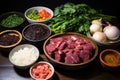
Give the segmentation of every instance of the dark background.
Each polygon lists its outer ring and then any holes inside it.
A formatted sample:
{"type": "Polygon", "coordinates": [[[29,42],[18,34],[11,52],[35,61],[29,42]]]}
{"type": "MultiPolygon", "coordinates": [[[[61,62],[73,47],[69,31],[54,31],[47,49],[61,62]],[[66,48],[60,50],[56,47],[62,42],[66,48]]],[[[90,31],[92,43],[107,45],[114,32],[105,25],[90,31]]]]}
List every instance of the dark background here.
{"type": "Polygon", "coordinates": [[[28,7],[37,6],[45,6],[51,8],[53,11],[55,7],[60,6],[60,5],[65,3],[68,2],[72,2],[76,4],[81,3],[85,3],[91,6],[92,8],[102,10],[103,12],[103,13],[115,16],[119,18],[120,20],[120,11],[118,10],[120,10],[119,6],[120,8],[119,0],[0,0],[0,9],[1,7],[0,11],[1,9],[0,14],[1,14],[5,12],[12,11],[19,11],[24,13],[26,9],[30,8],[28,7]]]}
{"type": "MultiPolygon", "coordinates": [[[[119,0],[0,0],[0,14],[4,14],[5,12],[14,11],[19,11],[24,13],[26,9],[27,9],[34,6],[45,6],[51,8],[53,11],[55,7],[56,7],[67,2],[72,2],[76,4],[85,3],[92,7],[93,8],[97,10],[102,10],[103,12],[103,13],[115,16],[120,20],[120,8],[119,0]]],[[[101,67],[99,64],[99,62],[97,61],[94,66],[90,66],[90,68],[84,69],[78,71],[70,72],[70,71],[66,73],[66,72],[60,69],[56,70],[57,71],[55,75],[54,80],[120,80],[120,73],[119,69],[118,72],[109,72],[101,67]]],[[[28,72],[29,71],[22,71],[12,66],[12,64],[10,64],[9,59],[1,55],[3,53],[0,53],[0,80],[14,80],[12,79],[19,80],[31,80],[29,75],[28,72]]],[[[120,52],[120,48],[118,45],[117,48],[120,52]]],[[[4,55],[6,55],[5,53],[4,55]]]]}

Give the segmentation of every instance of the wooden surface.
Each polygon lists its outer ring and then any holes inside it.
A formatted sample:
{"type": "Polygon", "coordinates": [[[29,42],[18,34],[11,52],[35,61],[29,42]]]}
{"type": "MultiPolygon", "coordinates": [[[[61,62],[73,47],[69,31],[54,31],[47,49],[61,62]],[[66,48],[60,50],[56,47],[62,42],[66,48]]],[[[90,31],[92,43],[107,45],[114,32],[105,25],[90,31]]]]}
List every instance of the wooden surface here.
{"type": "MultiPolygon", "coordinates": [[[[54,10],[54,8],[58,6],[67,2],[67,1],[76,3],[83,3],[83,2],[87,4],[96,9],[100,9],[103,10],[104,13],[117,16],[120,20],[120,13],[118,12],[119,8],[116,1],[110,0],[112,1],[100,0],[67,0],[34,0],[14,0],[9,2],[9,0],[2,0],[0,1],[1,5],[0,10],[1,8],[0,14],[5,13],[3,12],[14,11],[19,11],[23,12],[30,7],[34,6],[38,6],[41,5],[46,6],[54,10]],[[5,8],[6,3],[10,3],[6,6],[5,8]]],[[[99,62],[99,58],[97,57],[94,63],[84,68],[77,70],[69,71],[71,70],[64,70],[59,68],[55,66],[55,73],[53,77],[53,80],[120,80],[120,70],[113,72],[108,71],[101,66],[99,62]]],[[[17,68],[10,63],[8,58],[9,52],[3,53],[1,50],[0,52],[0,80],[32,80],[29,74],[29,69],[23,70],[17,68]]],[[[40,58],[38,61],[43,60],[47,60],[44,54],[41,50],[42,48],[39,50],[41,51],[40,58]]],[[[118,45],[113,49],[118,49],[116,50],[120,51],[120,45],[118,45]]],[[[104,49],[107,49],[103,47],[100,47],[99,50],[99,52],[104,49]]],[[[21,27],[23,27],[27,25],[26,23],[25,25],[21,27]]],[[[111,45],[110,47],[112,47],[111,45]]]]}
{"type": "MultiPolygon", "coordinates": [[[[55,69],[55,73],[53,77],[53,80],[120,80],[120,70],[119,70],[112,72],[109,71],[105,69],[101,66],[99,62],[99,58],[97,57],[93,64],[90,65],[84,68],[77,70],[66,70],[59,68],[55,66],[54,65],[55,69]]],[[[0,53],[0,80],[32,80],[29,74],[29,67],[28,69],[24,69],[24,70],[19,69],[11,64],[8,58],[8,54],[10,53],[0,53]]],[[[41,57],[37,60],[39,61],[43,60],[47,61],[47,60],[43,53],[41,53],[40,56],[41,57]]],[[[120,50],[119,47],[118,49],[120,50]]]]}

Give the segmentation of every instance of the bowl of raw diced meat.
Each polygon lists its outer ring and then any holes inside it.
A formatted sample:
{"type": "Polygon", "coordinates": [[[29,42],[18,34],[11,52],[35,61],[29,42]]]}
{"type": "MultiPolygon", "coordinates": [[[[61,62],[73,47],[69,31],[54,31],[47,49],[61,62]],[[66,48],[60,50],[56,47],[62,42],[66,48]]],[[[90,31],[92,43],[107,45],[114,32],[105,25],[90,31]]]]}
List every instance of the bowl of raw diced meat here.
{"type": "Polygon", "coordinates": [[[98,47],[91,39],[84,35],[79,33],[71,32],[67,32],[65,33],[61,33],[55,34],[49,37],[44,43],[43,47],[45,55],[48,60],[49,61],[54,65],[57,67],[64,69],[73,70],[79,69],[87,66],[92,63],[93,63],[96,58],[98,54],[98,47]]]}

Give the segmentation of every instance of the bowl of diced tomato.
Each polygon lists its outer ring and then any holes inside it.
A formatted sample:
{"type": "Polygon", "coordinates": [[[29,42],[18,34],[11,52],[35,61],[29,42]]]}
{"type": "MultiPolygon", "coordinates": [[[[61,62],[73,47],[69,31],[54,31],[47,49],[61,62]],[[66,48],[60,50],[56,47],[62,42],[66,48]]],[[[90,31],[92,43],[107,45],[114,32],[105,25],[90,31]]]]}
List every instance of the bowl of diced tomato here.
{"type": "Polygon", "coordinates": [[[40,22],[46,22],[46,20],[51,19],[53,17],[53,13],[52,9],[48,8],[49,7],[39,6],[34,6],[36,7],[32,7],[26,10],[24,14],[26,19],[27,19],[29,23],[40,22]]]}
{"type": "Polygon", "coordinates": [[[35,80],[48,80],[52,79],[55,71],[53,65],[50,63],[46,61],[40,61],[36,63],[32,66],[31,67],[29,71],[30,72],[30,76],[35,80]]]}

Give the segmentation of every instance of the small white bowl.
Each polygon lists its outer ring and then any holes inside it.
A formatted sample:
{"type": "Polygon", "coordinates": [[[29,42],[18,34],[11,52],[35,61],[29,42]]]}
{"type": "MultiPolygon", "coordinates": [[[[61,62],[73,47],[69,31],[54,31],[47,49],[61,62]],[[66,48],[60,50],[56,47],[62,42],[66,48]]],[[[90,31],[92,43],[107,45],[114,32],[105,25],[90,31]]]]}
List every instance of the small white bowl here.
{"type": "Polygon", "coordinates": [[[29,23],[40,22],[46,22],[46,20],[52,18],[53,16],[53,12],[50,8],[42,6],[34,6],[36,7],[32,7],[26,10],[24,14],[26,19],[27,19],[29,23]],[[27,16],[31,11],[36,10],[37,10],[39,13],[42,9],[44,9],[51,14],[51,17],[44,20],[41,20],[39,21],[28,18],[27,16]]]}
{"type": "Polygon", "coordinates": [[[38,48],[30,44],[21,44],[23,45],[19,45],[14,48],[10,51],[9,58],[10,62],[15,66],[21,69],[25,69],[30,67],[31,65],[32,67],[32,63],[33,64],[38,60],[39,56],[39,52],[38,48]],[[29,56],[28,57],[28,58],[25,57],[29,56]]]}
{"type": "MultiPolygon", "coordinates": [[[[48,62],[45,61],[40,61],[35,64],[33,66],[31,66],[30,70],[29,70],[30,75],[34,80],[51,80],[53,77],[55,71],[53,65],[48,62]],[[44,71],[44,74],[45,74],[45,72],[48,73],[48,70],[50,70],[51,72],[49,73],[49,75],[47,75],[47,77],[43,79],[40,78],[40,79],[36,78],[35,75],[33,75],[33,72],[37,70],[37,73],[36,74],[38,74],[38,75],[36,75],[37,76],[39,75],[39,76],[41,76],[40,74],[42,73],[42,70],[44,71]],[[45,66],[44,66],[44,70],[43,69],[40,69],[41,65],[44,65],[45,64],[46,65],[47,64],[48,66],[46,69],[45,66]],[[40,70],[39,72],[38,70],[40,70]],[[40,66],[38,67],[38,66],[40,66]],[[35,70],[33,71],[33,70],[35,70]],[[39,68],[39,69],[38,68],[39,68]]],[[[42,68],[43,68],[43,67],[42,68]]]]}

